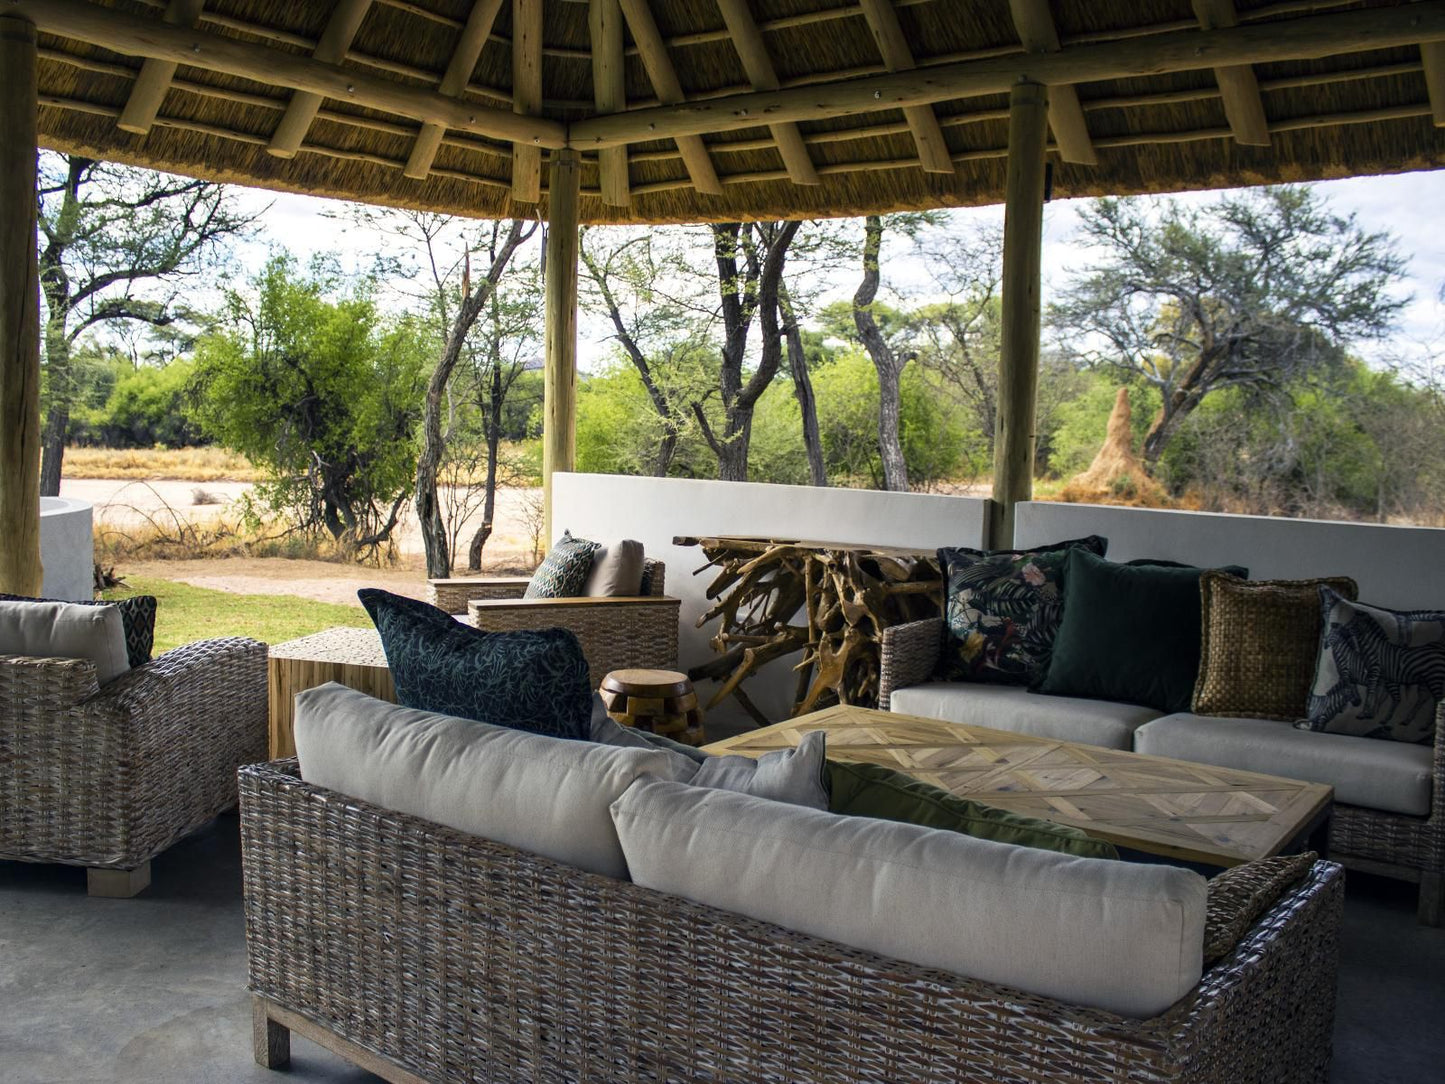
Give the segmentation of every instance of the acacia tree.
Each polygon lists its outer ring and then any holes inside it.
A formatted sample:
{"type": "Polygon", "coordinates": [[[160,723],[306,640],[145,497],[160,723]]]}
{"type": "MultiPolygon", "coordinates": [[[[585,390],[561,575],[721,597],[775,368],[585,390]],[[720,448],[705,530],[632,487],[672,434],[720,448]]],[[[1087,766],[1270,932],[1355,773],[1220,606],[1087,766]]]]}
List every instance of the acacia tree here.
{"type": "Polygon", "coordinates": [[[190,315],[182,300],[181,279],[193,279],[226,255],[226,242],[247,235],[255,219],[239,212],[225,186],[48,151],[40,158],[39,179],[40,284],[46,308],[45,343],[46,417],[42,438],[41,495],[58,495],[75,386],[70,357],[76,340],[87,329],[120,320],[167,328],[190,315]]]}
{"type": "Polygon", "coordinates": [[[870,214],[865,220],[865,239],[862,251],[863,277],[852,299],[852,314],[858,337],[871,359],[878,374],[879,388],[878,443],[885,490],[906,492],[909,488],[907,469],[900,437],[900,387],[902,371],[912,354],[900,349],[883,334],[873,309],[881,280],[880,261],[884,229],[882,216],[870,214]]]}
{"type": "Polygon", "coordinates": [[[1146,461],[1155,464],[1185,419],[1211,394],[1233,386],[1261,393],[1282,388],[1296,375],[1341,359],[1349,342],[1384,335],[1407,300],[1392,294],[1406,267],[1388,234],[1364,231],[1353,218],[1331,214],[1324,199],[1305,186],[1278,186],[1227,197],[1204,211],[1187,209],[1176,201],[1097,199],[1082,214],[1084,235],[1096,251],[1089,271],[1074,279],[1051,309],[1050,320],[1064,347],[1084,364],[1107,367],[1157,388],[1163,403],[1142,444],[1146,461]]]}

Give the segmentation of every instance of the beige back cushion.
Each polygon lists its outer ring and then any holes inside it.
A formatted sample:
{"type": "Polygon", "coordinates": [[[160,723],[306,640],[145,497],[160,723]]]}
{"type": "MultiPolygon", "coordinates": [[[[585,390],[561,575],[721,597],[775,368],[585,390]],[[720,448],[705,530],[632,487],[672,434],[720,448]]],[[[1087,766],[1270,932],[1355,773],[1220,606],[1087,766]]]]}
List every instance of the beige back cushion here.
{"type": "Polygon", "coordinates": [[[86,605],[58,602],[7,602],[0,602],[0,655],[86,659],[95,663],[98,681],[102,686],[130,669],[121,614],[117,607],[86,605]]]}
{"type": "Polygon", "coordinates": [[[1212,570],[1201,575],[1202,634],[1200,667],[1192,703],[1193,714],[1295,721],[1305,716],[1319,651],[1323,620],[1318,588],[1325,584],[1352,601],[1357,597],[1357,584],[1350,578],[1259,581],[1245,580],[1212,570]]]}
{"type": "Polygon", "coordinates": [[[1206,879],[1183,868],[1068,856],[907,824],[833,814],[728,792],[645,779],[631,787],[611,809],[631,873],[636,883],[879,954],[1068,1002],[1139,1017],[1156,1016],[1197,984],[1201,976],[1206,896],[1206,879]]]}
{"type": "Polygon", "coordinates": [[[605,543],[595,552],[592,566],[584,588],[584,594],[589,597],[631,597],[640,595],[644,566],[644,547],[640,541],[625,539],[605,543]]]}
{"type": "Polygon", "coordinates": [[[316,785],[607,876],[625,879],[627,870],[608,806],[644,772],[668,779],[692,776],[693,762],[664,752],[612,747],[543,736],[389,704],[331,682],[296,695],[294,737],[303,780],[316,785]]]}

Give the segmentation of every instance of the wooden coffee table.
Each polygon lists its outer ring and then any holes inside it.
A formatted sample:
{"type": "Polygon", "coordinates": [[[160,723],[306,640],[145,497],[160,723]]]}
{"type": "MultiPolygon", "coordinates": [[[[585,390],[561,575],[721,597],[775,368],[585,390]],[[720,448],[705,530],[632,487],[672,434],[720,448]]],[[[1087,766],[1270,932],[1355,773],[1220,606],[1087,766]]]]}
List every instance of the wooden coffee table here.
{"type": "Polygon", "coordinates": [[[798,745],[803,733],[825,729],[829,758],[888,766],[966,798],[1083,829],[1094,837],[1146,853],[1212,866],[1230,866],[1296,849],[1315,836],[1322,840],[1332,801],[1331,786],[870,709],[840,705],[706,746],[706,752],[754,755],[798,745]]]}
{"type": "Polygon", "coordinates": [[[292,730],[295,693],[333,681],[384,700],[395,701],[393,680],[376,629],[361,627],[334,627],[308,636],[270,646],[268,655],[269,747],[271,759],[296,756],[292,730]]]}

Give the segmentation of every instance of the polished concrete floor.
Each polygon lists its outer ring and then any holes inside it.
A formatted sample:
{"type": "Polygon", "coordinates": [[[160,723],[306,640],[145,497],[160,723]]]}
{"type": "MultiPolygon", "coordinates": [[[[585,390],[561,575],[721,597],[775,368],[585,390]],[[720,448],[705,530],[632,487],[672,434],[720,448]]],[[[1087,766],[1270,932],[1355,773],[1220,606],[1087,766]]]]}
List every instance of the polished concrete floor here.
{"type": "MultiPolygon", "coordinates": [[[[293,1038],[293,1067],[283,1075],[255,1067],[251,1057],[249,1000],[246,991],[237,819],[231,814],[154,860],[152,888],[133,900],[89,899],[82,869],[0,862],[0,1082],[19,1084],[119,1081],[158,1084],[228,1084],[242,1081],[359,1082],[377,1080],[302,1039],[293,1038]]],[[[1445,1081],[1445,931],[1415,925],[1411,887],[1364,876],[1351,876],[1345,918],[1333,1081],[1337,1084],[1404,1084],[1445,1081]]]]}

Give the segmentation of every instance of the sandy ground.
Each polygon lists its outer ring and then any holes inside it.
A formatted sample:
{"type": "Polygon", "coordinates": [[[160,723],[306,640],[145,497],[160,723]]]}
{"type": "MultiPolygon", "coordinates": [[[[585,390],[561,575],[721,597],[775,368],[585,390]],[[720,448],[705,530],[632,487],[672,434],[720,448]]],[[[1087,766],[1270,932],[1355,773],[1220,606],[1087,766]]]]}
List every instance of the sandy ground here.
{"type": "MultiPolygon", "coordinates": [[[[396,567],[377,569],[322,561],[275,558],[209,558],[179,561],[126,561],[116,568],[117,575],[161,578],[239,594],[289,594],[320,601],[356,604],[356,589],[376,585],[401,594],[422,597],[426,588],[421,538],[413,515],[407,514],[397,537],[402,556],[396,567]]],[[[234,513],[234,504],[252,488],[251,483],[69,479],[62,481],[61,496],[92,502],[96,524],[123,530],[151,522],[170,530],[178,518],[198,522],[234,513]],[[199,491],[217,503],[196,503],[199,491]]],[[[484,553],[484,570],[513,572],[525,567],[532,547],[528,503],[534,490],[499,489],[494,531],[484,553]]],[[[468,540],[479,514],[469,522],[461,537],[468,540]]]]}

